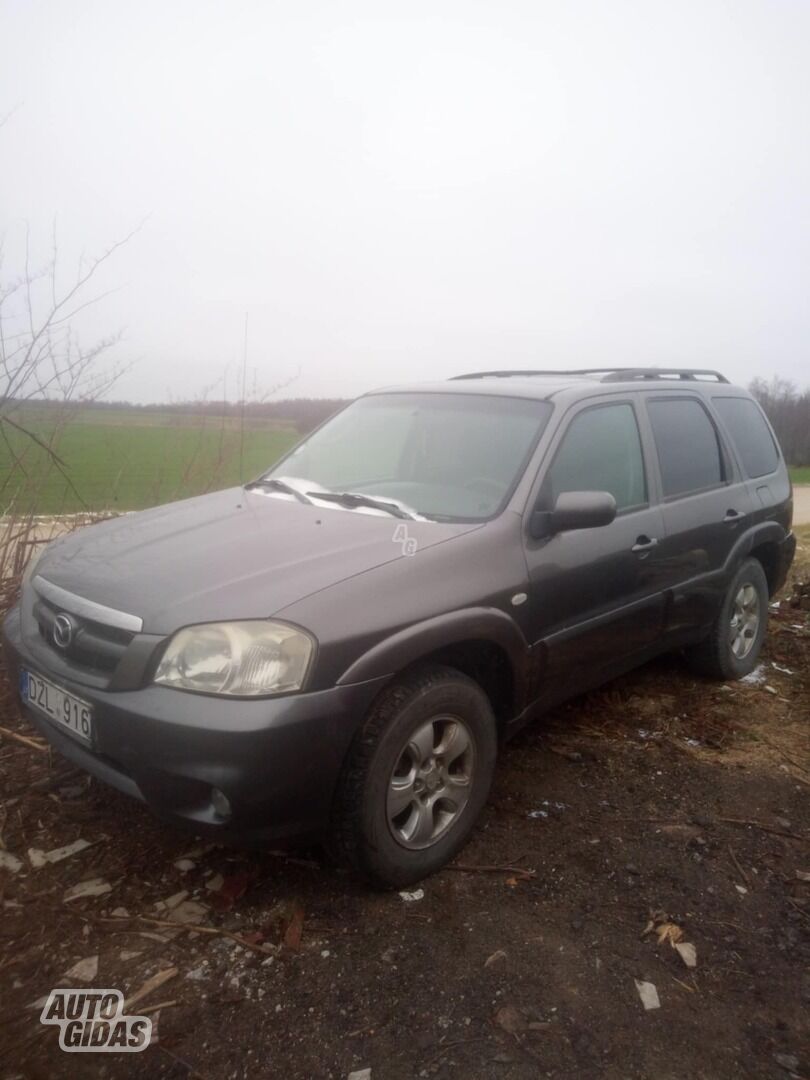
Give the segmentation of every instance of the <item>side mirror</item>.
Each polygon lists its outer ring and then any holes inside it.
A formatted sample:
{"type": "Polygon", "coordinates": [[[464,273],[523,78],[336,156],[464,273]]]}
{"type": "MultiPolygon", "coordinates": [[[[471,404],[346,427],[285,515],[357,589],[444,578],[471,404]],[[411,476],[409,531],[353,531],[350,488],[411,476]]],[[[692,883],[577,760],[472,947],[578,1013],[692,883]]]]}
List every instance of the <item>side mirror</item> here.
{"type": "Polygon", "coordinates": [[[560,493],[552,511],[535,510],[531,516],[530,531],[533,538],[538,539],[549,537],[560,532],[601,527],[609,524],[615,519],[617,510],[615,498],[609,492],[591,491],[574,491],[560,493]]]}

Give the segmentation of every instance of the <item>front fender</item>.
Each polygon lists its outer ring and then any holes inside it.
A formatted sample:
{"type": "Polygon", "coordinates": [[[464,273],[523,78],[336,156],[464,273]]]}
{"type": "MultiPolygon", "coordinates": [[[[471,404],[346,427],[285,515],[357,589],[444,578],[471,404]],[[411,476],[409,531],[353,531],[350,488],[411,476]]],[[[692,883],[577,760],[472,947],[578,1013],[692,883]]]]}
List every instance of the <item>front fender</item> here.
{"type": "Polygon", "coordinates": [[[353,662],[338,680],[338,685],[360,682],[399,671],[437,650],[470,641],[491,642],[501,647],[508,656],[517,685],[521,684],[530,648],[519,627],[507,614],[497,608],[475,607],[446,613],[411,625],[376,644],[353,662]]]}

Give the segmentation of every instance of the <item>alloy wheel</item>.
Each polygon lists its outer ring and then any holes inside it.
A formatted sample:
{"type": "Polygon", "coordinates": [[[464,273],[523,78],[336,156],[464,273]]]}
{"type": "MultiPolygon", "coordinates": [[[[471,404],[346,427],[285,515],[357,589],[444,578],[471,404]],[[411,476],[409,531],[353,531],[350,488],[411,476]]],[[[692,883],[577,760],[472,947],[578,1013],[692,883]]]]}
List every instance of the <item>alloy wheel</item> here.
{"type": "Polygon", "coordinates": [[[475,763],[475,745],[468,727],[458,716],[439,715],[422,724],[410,737],[401,751],[390,779],[387,794],[387,817],[390,830],[395,840],[407,849],[424,849],[430,847],[446,834],[462,813],[471,794],[475,763]]]}
{"type": "Polygon", "coordinates": [[[737,659],[741,660],[748,656],[756,640],[760,623],[760,602],[758,592],[752,584],[746,583],[741,586],[734,599],[730,624],[730,639],[732,652],[737,659]]]}

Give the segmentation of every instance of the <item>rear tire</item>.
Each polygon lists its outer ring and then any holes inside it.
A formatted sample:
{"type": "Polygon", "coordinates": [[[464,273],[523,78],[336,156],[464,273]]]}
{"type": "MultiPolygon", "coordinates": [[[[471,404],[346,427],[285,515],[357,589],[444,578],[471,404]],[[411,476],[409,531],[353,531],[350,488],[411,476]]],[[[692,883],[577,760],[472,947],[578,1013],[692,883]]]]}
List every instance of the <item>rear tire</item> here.
{"type": "Polygon", "coordinates": [[[373,884],[387,888],[408,886],[437,871],[455,855],[465,843],[488,797],[497,754],[496,722],[489,699],[475,681],[452,668],[431,665],[404,676],[382,692],[352,743],[339,784],[333,814],[333,840],[337,855],[373,884]]]}
{"type": "Polygon", "coordinates": [[[700,674],[720,680],[738,680],[750,673],[757,664],[767,627],[769,591],[766,577],[760,561],[750,558],[743,562],[730,584],[717,617],[706,640],[686,650],[686,657],[691,667],[700,674]]]}

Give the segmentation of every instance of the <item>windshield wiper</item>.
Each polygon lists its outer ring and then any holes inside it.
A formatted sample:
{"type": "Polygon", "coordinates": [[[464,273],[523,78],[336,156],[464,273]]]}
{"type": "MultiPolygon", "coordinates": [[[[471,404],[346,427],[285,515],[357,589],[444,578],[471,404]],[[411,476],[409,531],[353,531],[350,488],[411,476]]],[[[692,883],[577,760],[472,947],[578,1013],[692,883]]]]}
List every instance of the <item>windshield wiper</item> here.
{"type": "Polygon", "coordinates": [[[367,507],[382,510],[398,518],[414,520],[414,516],[395,503],[358,493],[348,492],[312,491],[306,494],[318,500],[334,502],[350,508],[357,507],[367,507]]]}
{"type": "Polygon", "coordinates": [[[294,487],[285,481],[275,478],[262,477],[246,485],[248,489],[260,487],[268,487],[294,496],[298,501],[308,504],[312,504],[312,500],[308,495],[294,487]]]}

